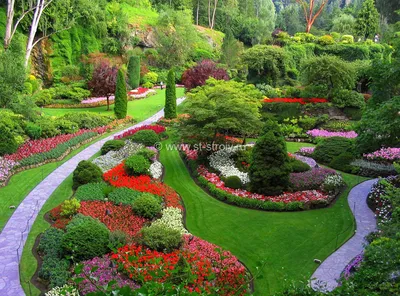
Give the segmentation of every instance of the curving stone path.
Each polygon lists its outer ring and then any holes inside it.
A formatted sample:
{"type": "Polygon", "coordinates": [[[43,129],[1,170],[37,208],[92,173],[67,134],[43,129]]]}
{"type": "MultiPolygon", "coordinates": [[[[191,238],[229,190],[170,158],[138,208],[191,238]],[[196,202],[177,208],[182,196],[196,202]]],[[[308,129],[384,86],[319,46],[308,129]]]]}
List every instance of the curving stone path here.
{"type": "MultiPolygon", "coordinates": [[[[19,270],[19,264],[21,257],[23,248],[31,228],[40,210],[47,200],[55,190],[73,171],[81,160],[87,160],[97,153],[105,142],[113,138],[115,135],[120,134],[129,129],[153,123],[159,120],[164,114],[163,109],[149,118],[141,122],[122,131],[118,132],[91,145],[69,160],[56,169],[32,190],[18,207],[8,221],[6,225],[0,234],[0,296],[21,296],[25,294],[20,283],[19,270]]],[[[186,98],[181,98],[176,101],[178,105],[186,98]]]]}
{"type": "Polygon", "coordinates": [[[348,202],[356,221],[356,230],[355,235],[324,261],[317,269],[311,277],[311,287],[315,290],[319,290],[323,292],[331,291],[338,286],[337,280],[339,279],[342,272],[350,261],[364,250],[365,238],[368,234],[377,230],[377,225],[374,213],[369,208],[366,201],[371,188],[377,181],[377,179],[366,181],[354,187],[350,192],[348,198],[348,202]]]}

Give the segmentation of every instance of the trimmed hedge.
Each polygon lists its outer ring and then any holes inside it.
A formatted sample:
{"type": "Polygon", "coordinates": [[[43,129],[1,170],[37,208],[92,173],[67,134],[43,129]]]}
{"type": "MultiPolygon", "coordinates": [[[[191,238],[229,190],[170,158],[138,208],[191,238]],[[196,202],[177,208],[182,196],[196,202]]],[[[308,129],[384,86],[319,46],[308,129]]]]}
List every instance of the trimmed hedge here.
{"type": "Polygon", "coordinates": [[[90,183],[80,186],[77,190],[75,194],[75,196],[78,200],[83,201],[87,201],[104,200],[106,196],[105,194],[105,190],[107,186],[107,184],[103,182],[98,182],[100,183],[90,183]]]}
{"type": "Polygon", "coordinates": [[[160,138],[158,134],[153,130],[140,130],[133,135],[129,137],[127,137],[133,141],[133,142],[140,143],[146,146],[153,146],[158,142],[160,141],[160,138]]]}
{"type": "Polygon", "coordinates": [[[322,140],[316,147],[313,154],[314,159],[321,163],[328,164],[336,157],[345,152],[352,153],[350,154],[355,154],[355,140],[341,137],[333,137],[327,138],[322,140]]]}
{"type": "Polygon", "coordinates": [[[182,235],[179,230],[173,229],[161,224],[156,225],[152,225],[148,227],[145,227],[140,231],[143,236],[143,240],[144,244],[148,246],[149,248],[160,252],[164,251],[168,253],[173,251],[175,249],[179,248],[182,242],[182,235]]]}
{"type": "Polygon", "coordinates": [[[124,187],[120,187],[111,192],[108,197],[109,201],[111,201],[116,204],[128,205],[132,205],[132,204],[138,197],[142,196],[143,193],[124,187]]]}
{"type": "Polygon", "coordinates": [[[136,198],[132,204],[132,208],[135,213],[136,214],[142,217],[150,219],[154,218],[161,210],[162,209],[161,202],[151,194],[141,194],[143,195],[137,198],[136,198]]]}
{"type": "Polygon", "coordinates": [[[80,162],[79,163],[77,167],[74,171],[73,174],[73,189],[77,189],[79,186],[90,183],[102,182],[102,176],[103,174],[100,168],[96,165],[89,161],[84,160],[80,162]]]}
{"type": "Polygon", "coordinates": [[[132,155],[125,160],[124,168],[128,175],[133,176],[148,175],[149,173],[149,169],[151,164],[149,160],[147,159],[142,155],[132,155]]]}

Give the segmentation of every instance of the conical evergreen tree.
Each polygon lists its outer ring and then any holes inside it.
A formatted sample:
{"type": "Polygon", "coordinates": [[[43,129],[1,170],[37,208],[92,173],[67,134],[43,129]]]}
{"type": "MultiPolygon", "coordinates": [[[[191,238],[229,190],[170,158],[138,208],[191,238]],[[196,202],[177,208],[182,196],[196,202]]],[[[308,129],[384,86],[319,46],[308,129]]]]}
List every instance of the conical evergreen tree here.
{"type": "Polygon", "coordinates": [[[358,36],[365,38],[373,38],[378,31],[379,27],[379,13],[375,6],[375,0],[366,0],[362,5],[361,9],[358,14],[356,21],[356,31],[358,36]]]}
{"type": "Polygon", "coordinates": [[[285,190],[286,190],[289,184],[289,176],[291,169],[287,152],[286,143],[278,125],[275,121],[269,120],[263,129],[263,134],[257,141],[252,152],[252,159],[249,172],[250,182],[250,188],[252,192],[268,195],[279,195],[285,190]]]}
{"type": "Polygon", "coordinates": [[[118,72],[116,85],[115,100],[114,111],[115,115],[118,119],[122,119],[126,117],[127,113],[127,102],[128,104],[127,91],[125,77],[124,71],[121,68],[118,72]]]}
{"type": "Polygon", "coordinates": [[[165,103],[164,116],[167,119],[172,119],[177,117],[177,113],[176,108],[177,107],[176,100],[176,95],[175,76],[175,72],[171,69],[168,73],[166,91],[165,103]]]}
{"type": "Polygon", "coordinates": [[[131,56],[133,57],[130,57],[128,65],[128,82],[131,88],[134,89],[138,88],[140,83],[140,57],[136,56],[131,56]]]}

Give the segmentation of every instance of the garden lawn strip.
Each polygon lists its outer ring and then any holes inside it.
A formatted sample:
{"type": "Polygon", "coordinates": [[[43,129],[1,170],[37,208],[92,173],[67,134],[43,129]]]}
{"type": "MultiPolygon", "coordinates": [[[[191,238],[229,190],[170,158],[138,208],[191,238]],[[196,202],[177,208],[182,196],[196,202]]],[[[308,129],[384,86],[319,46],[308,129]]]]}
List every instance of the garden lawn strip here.
{"type": "MultiPolygon", "coordinates": [[[[255,279],[255,295],[270,295],[283,289],[286,284],[293,280],[307,280],[318,266],[314,262],[315,257],[322,260],[329,256],[334,250],[350,238],[354,232],[354,220],[346,199],[349,190],[346,190],[332,207],[317,210],[298,212],[265,212],[241,208],[225,204],[216,200],[207,194],[193,181],[177,151],[168,151],[164,149],[160,155],[160,160],[166,168],[165,182],[176,190],[181,196],[184,202],[186,211],[186,225],[189,231],[195,235],[229,250],[243,262],[255,276],[261,260],[265,260],[265,265],[262,271],[263,279],[255,279]]],[[[347,174],[342,174],[349,188],[366,179],[347,174]]]]}
{"type": "MultiPolygon", "coordinates": [[[[20,261],[22,250],[29,232],[29,230],[43,205],[54,191],[62,182],[66,178],[71,174],[81,160],[87,159],[91,157],[100,150],[101,146],[108,140],[114,138],[110,136],[93,144],[63,164],[49,175],[33,190],[28,195],[15,211],[7,223],[0,235],[0,260],[4,266],[0,271],[0,295],[19,295],[23,293],[19,280],[18,265],[20,261]]],[[[134,126],[134,127],[149,124],[155,122],[163,116],[163,111],[161,111],[151,117],[134,126]]],[[[178,99],[178,104],[182,101],[178,99]]]]}

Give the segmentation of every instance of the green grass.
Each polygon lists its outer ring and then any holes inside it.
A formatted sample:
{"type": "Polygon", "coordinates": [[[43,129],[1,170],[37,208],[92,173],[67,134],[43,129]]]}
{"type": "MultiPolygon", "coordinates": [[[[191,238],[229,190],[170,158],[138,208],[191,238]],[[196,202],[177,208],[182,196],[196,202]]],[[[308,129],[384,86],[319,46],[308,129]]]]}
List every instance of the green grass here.
{"type": "Polygon", "coordinates": [[[126,3],[121,3],[121,8],[127,16],[131,25],[139,26],[141,29],[145,29],[147,25],[148,26],[155,26],[157,23],[158,17],[158,13],[154,10],[150,8],[146,8],[134,7],[126,3]]]}
{"type": "MultiPolygon", "coordinates": [[[[40,295],[40,292],[30,281],[36,270],[37,266],[37,262],[32,253],[33,246],[38,235],[50,227],[49,223],[44,219],[44,215],[49,211],[60,204],[65,200],[72,196],[73,192],[72,187],[72,174],[70,174],[53,193],[46,202],[40,211],[37,218],[34,223],[28,236],[22,255],[20,267],[21,283],[26,295],[40,295]]],[[[101,153],[96,153],[91,159],[98,157],[101,153]]]]}
{"type": "MultiPolygon", "coordinates": [[[[144,99],[136,100],[128,102],[128,110],[127,114],[132,117],[138,122],[139,122],[153,115],[164,107],[165,101],[165,89],[163,90],[157,90],[157,94],[144,99]]],[[[88,111],[103,114],[114,114],[114,105],[111,105],[109,111],[107,111],[107,106],[104,106],[92,108],[78,108],[74,109],[52,108],[43,108],[42,110],[44,114],[51,116],[61,116],[67,113],[74,113],[88,111]]],[[[177,97],[182,97],[184,93],[184,88],[177,88],[177,97]]]]}
{"type": "MultiPolygon", "coordinates": [[[[288,213],[266,212],[240,208],[225,204],[209,196],[199,187],[192,180],[177,151],[171,151],[161,150],[160,159],[166,169],[165,182],[176,190],[182,196],[186,210],[186,225],[191,233],[213,243],[228,249],[240,259],[255,274],[261,260],[267,262],[262,272],[263,278],[255,280],[255,295],[270,295],[283,289],[285,285],[292,281],[308,279],[318,266],[312,261],[316,258],[323,260],[354,234],[354,220],[347,202],[348,188],[332,207],[318,210],[288,213]]],[[[366,179],[344,173],[344,179],[350,188],[366,179]]],[[[298,145],[289,143],[290,150],[297,149],[298,145]]]]}

